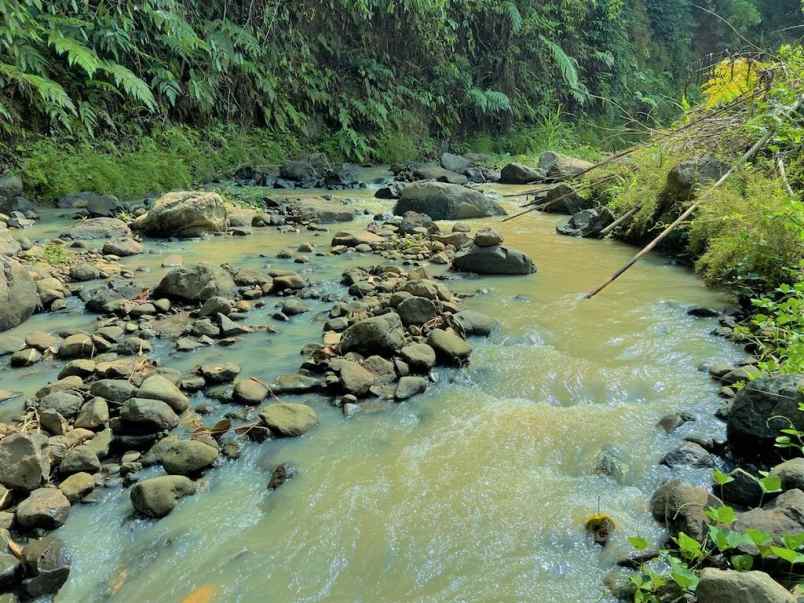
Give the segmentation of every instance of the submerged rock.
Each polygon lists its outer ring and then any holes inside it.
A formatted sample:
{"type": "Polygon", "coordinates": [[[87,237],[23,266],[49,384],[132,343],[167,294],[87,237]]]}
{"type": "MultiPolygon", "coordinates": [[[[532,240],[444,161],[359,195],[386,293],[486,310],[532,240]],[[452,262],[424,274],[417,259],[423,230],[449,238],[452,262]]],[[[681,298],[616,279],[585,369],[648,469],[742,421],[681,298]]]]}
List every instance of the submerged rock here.
{"type": "Polygon", "coordinates": [[[505,215],[505,210],[497,203],[489,197],[478,191],[459,185],[436,182],[415,182],[405,187],[394,209],[394,214],[403,215],[409,211],[413,211],[425,214],[436,220],[456,220],[505,215]]]}
{"type": "Polygon", "coordinates": [[[191,479],[181,475],[166,475],[144,480],[135,484],[131,491],[130,497],[135,510],[144,515],[155,518],[160,518],[169,514],[175,507],[181,498],[195,494],[197,488],[191,479]]]}
{"type": "Polygon", "coordinates": [[[171,192],[159,198],[148,212],[134,223],[133,227],[150,236],[163,237],[177,236],[182,237],[193,237],[201,234],[224,231],[228,225],[226,207],[222,197],[218,193],[198,191],[171,192]]]}
{"type": "Polygon", "coordinates": [[[130,239],[132,235],[131,231],[125,223],[118,219],[101,217],[81,221],[75,226],[70,229],[62,236],[76,241],[110,239],[130,239]]]}
{"type": "Polygon", "coordinates": [[[260,412],[260,417],[265,426],[267,426],[274,435],[282,437],[299,437],[319,424],[318,415],[314,409],[304,404],[288,403],[275,403],[264,407],[260,412]]]}

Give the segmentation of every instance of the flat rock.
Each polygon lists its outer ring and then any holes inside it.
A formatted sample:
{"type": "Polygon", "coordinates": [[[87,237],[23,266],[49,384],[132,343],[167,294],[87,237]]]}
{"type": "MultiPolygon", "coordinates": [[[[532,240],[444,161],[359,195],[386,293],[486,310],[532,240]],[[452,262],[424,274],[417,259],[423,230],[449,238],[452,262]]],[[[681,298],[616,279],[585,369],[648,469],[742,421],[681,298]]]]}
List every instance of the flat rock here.
{"type": "Polygon", "coordinates": [[[144,515],[155,518],[160,518],[169,514],[175,507],[180,499],[196,493],[196,487],[192,480],[183,475],[167,475],[148,479],[139,482],[132,488],[130,496],[135,510],[144,515]]]}
{"type": "Polygon", "coordinates": [[[275,403],[261,408],[260,417],[262,421],[274,435],[282,437],[295,437],[300,436],[318,425],[319,420],[318,415],[314,409],[304,404],[288,403],[275,403]]]}

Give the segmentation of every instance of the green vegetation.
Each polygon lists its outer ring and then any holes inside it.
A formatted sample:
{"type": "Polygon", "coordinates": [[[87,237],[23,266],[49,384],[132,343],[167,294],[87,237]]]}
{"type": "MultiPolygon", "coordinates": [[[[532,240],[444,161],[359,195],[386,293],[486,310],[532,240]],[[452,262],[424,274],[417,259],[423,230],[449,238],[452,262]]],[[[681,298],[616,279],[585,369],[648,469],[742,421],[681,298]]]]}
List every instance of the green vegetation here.
{"type": "Polygon", "coordinates": [[[43,249],[43,259],[52,266],[60,266],[68,264],[72,259],[73,253],[69,250],[60,242],[49,242],[43,249]]]}
{"type": "Polygon", "coordinates": [[[195,183],[206,182],[233,172],[242,165],[262,165],[277,162],[295,150],[294,143],[280,142],[264,130],[248,130],[232,125],[199,130],[181,126],[153,130],[150,135],[136,138],[130,143],[72,141],[62,138],[38,138],[35,142],[17,145],[23,158],[20,169],[27,188],[42,199],[51,199],[73,192],[87,190],[113,194],[124,199],[141,197],[149,193],[188,187],[195,183]]]}
{"type": "MultiPolygon", "coordinates": [[[[671,544],[659,552],[658,563],[645,563],[631,578],[635,603],[655,603],[683,598],[686,593],[694,594],[699,582],[699,573],[702,568],[712,565],[719,568],[740,571],[751,571],[755,565],[777,568],[775,573],[782,573],[789,582],[796,582],[804,559],[804,534],[775,535],[753,528],[738,531],[734,526],[738,515],[730,505],[705,508],[708,523],[706,535],[701,542],[682,531],[674,537],[671,544]],[[756,551],[752,555],[745,551],[756,551]]],[[[762,498],[782,491],[781,477],[762,471],[759,476],[753,476],[762,493],[762,498]]],[[[715,485],[721,488],[735,479],[730,475],[715,469],[713,476],[715,485]]],[[[629,542],[638,551],[645,551],[650,544],[642,537],[630,537],[629,542]]]]}
{"type": "MultiPolygon", "coordinates": [[[[624,111],[650,121],[677,113],[677,100],[694,88],[700,50],[718,52],[739,43],[742,34],[769,41],[797,32],[778,31],[800,15],[800,0],[711,0],[702,3],[735,22],[738,33],[690,0],[568,0],[536,3],[530,0],[330,0],[242,2],[175,0],[122,0],[112,3],[95,0],[5,0],[0,5],[0,127],[6,139],[16,141],[30,132],[57,132],[75,137],[77,143],[98,138],[125,142],[129,138],[151,137],[166,124],[182,124],[203,130],[220,123],[236,123],[245,128],[263,128],[295,139],[312,140],[328,153],[358,160],[403,158],[433,146],[431,141],[470,137],[486,132],[496,139],[502,131],[536,125],[561,107],[573,122],[588,117],[622,121],[624,111]]],[[[534,144],[520,139],[512,152],[518,153],[534,144]]],[[[10,146],[5,153],[9,162],[16,151],[10,146]]]]}

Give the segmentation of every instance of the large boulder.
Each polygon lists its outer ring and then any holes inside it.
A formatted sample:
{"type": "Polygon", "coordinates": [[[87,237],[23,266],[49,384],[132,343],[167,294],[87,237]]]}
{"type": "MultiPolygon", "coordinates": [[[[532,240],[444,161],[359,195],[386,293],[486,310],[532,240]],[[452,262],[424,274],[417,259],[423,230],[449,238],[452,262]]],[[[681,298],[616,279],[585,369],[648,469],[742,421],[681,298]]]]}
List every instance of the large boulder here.
{"type": "Polygon", "coordinates": [[[728,441],[734,451],[744,457],[770,455],[777,451],[774,446],[776,437],[780,436],[780,430],[792,427],[799,430],[804,430],[804,414],[799,409],[799,405],[804,403],[804,374],[793,374],[763,377],[750,382],[740,391],[735,399],[728,417],[727,427],[728,441]]]}
{"type": "Polygon", "coordinates": [[[506,184],[527,184],[541,180],[544,176],[543,172],[518,163],[511,163],[502,168],[500,178],[500,182],[506,184]]]}
{"type": "Polygon", "coordinates": [[[19,241],[0,229],[0,256],[14,256],[21,251],[22,247],[19,241]]]}
{"type": "Polygon", "coordinates": [[[43,482],[48,480],[50,473],[50,459],[46,449],[48,438],[42,433],[15,433],[0,440],[0,484],[13,489],[32,490],[41,486],[43,482]]]}
{"type": "Polygon", "coordinates": [[[539,170],[543,172],[547,178],[554,179],[565,178],[575,176],[587,170],[593,166],[591,162],[571,157],[554,152],[548,151],[540,155],[539,164],[539,170]]]}
{"type": "Polygon", "coordinates": [[[176,268],[171,270],[164,276],[155,290],[152,297],[156,299],[161,297],[188,302],[198,302],[205,301],[213,296],[226,297],[231,297],[235,288],[234,281],[229,273],[221,268],[205,263],[201,263],[193,266],[176,268]]]}
{"type": "Polygon", "coordinates": [[[218,193],[198,191],[171,192],[159,198],[148,212],[134,223],[134,228],[150,236],[159,237],[192,237],[207,233],[224,231],[227,226],[227,210],[223,199],[218,193]]]}
{"type": "Polygon", "coordinates": [[[121,219],[100,217],[80,221],[62,236],[69,239],[78,240],[128,239],[132,238],[132,233],[128,226],[121,219]]]}
{"type": "Polygon", "coordinates": [[[436,220],[452,220],[467,219],[505,215],[505,210],[491,198],[478,191],[458,185],[438,182],[415,182],[405,187],[394,209],[395,215],[403,215],[410,210],[425,214],[436,220]]]}
{"type": "Polygon", "coordinates": [[[588,209],[575,213],[567,222],[557,225],[556,229],[559,234],[569,236],[582,237],[586,238],[599,236],[600,232],[612,223],[614,219],[610,211],[604,207],[600,209],[588,209]]]}
{"type": "Polygon", "coordinates": [[[404,345],[404,331],[400,316],[395,313],[388,313],[383,315],[362,320],[352,325],[343,333],[340,343],[340,353],[356,352],[367,356],[373,354],[392,355],[404,345]]]}
{"type": "Polygon", "coordinates": [[[259,415],[264,425],[275,435],[281,437],[298,437],[318,425],[319,420],[318,415],[314,409],[304,404],[290,403],[274,403],[265,407],[260,411],[259,415]]]}
{"type": "Polygon", "coordinates": [[[521,252],[499,245],[488,247],[482,247],[475,245],[469,250],[456,254],[452,264],[453,269],[464,272],[494,275],[526,275],[536,272],[536,266],[528,256],[521,252]]]}
{"type": "Polygon", "coordinates": [[[166,475],[144,480],[138,483],[132,488],[130,496],[135,510],[141,514],[155,518],[164,517],[174,509],[180,499],[195,493],[196,487],[192,480],[182,475],[166,475]]]}
{"type": "Polygon", "coordinates": [[[701,572],[699,583],[696,590],[696,598],[699,603],[795,603],[796,599],[792,594],[764,572],[756,571],[741,572],[730,570],[722,570],[714,568],[704,568],[701,572]]]}
{"type": "Polygon", "coordinates": [[[0,332],[13,328],[24,322],[33,314],[40,302],[36,286],[26,268],[16,261],[5,257],[0,257],[0,332]]]}

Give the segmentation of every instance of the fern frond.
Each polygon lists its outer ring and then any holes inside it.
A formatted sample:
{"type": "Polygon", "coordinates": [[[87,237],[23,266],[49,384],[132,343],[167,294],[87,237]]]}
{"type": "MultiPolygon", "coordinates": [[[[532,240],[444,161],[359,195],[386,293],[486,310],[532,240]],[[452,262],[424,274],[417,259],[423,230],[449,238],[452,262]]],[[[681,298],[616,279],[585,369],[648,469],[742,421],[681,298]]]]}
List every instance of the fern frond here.
{"type": "Polygon", "coordinates": [[[523,18],[516,4],[512,1],[508,1],[503,5],[503,10],[510,20],[512,32],[516,34],[521,31],[523,24],[523,18]]]}
{"type": "Polygon", "coordinates": [[[101,69],[111,75],[117,87],[123,90],[129,97],[142,103],[153,112],[157,107],[155,99],[148,85],[125,66],[116,63],[108,62],[102,62],[101,69]]]}
{"type": "Polygon", "coordinates": [[[570,89],[572,96],[582,104],[588,99],[588,90],[580,81],[577,69],[577,64],[576,60],[568,55],[561,46],[541,35],[540,39],[548,48],[554,61],[558,67],[564,81],[570,89]]]}
{"type": "Polygon", "coordinates": [[[62,86],[58,83],[48,78],[24,72],[12,65],[0,63],[0,75],[16,83],[26,90],[35,92],[44,103],[44,110],[49,113],[56,111],[65,111],[75,115],[75,105],[62,86]]]}
{"type": "Polygon", "coordinates": [[[103,62],[93,50],[84,46],[76,40],[70,37],[65,36],[59,31],[54,30],[50,32],[48,39],[48,44],[54,48],[58,54],[66,54],[69,66],[73,66],[77,65],[85,71],[91,79],[97,70],[101,68],[103,62]]]}

